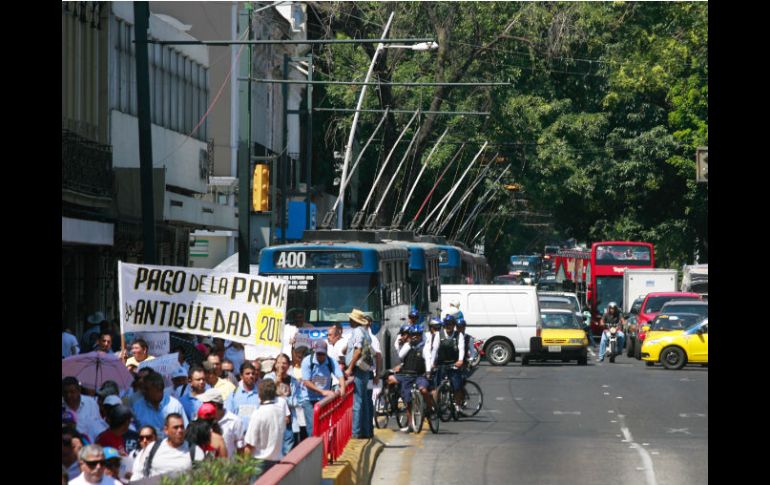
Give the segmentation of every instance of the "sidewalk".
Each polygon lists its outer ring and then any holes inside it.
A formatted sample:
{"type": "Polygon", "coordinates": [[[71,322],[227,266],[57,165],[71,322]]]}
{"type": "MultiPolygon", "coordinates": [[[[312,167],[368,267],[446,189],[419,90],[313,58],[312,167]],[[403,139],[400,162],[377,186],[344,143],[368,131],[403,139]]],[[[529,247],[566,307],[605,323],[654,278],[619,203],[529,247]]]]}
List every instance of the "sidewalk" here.
{"type": "Polygon", "coordinates": [[[385,446],[384,441],[393,434],[392,430],[375,429],[374,439],[351,439],[346,446],[342,454],[334,464],[330,464],[322,470],[322,485],[369,485],[376,461],[385,446]]]}

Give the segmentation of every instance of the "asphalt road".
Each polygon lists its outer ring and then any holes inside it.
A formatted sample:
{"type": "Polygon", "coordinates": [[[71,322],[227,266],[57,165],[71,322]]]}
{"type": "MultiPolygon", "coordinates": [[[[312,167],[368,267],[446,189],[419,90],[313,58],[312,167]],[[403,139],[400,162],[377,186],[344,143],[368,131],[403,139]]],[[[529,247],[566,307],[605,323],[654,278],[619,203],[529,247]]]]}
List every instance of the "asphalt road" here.
{"type": "MultiPolygon", "coordinates": [[[[387,443],[372,474],[372,484],[466,485],[529,484],[613,485],[628,483],[643,485],[700,485],[708,483],[708,367],[686,366],[682,371],[667,371],[658,365],[651,369],[635,359],[619,356],[615,363],[590,361],[588,366],[557,362],[536,363],[524,368],[518,360],[503,367],[492,367],[484,361],[471,379],[481,385],[484,396],[484,407],[476,417],[441,424],[439,435],[432,435],[426,423],[421,434],[391,431],[378,435],[387,443]]],[[[388,428],[396,430],[392,419],[388,428]]]]}

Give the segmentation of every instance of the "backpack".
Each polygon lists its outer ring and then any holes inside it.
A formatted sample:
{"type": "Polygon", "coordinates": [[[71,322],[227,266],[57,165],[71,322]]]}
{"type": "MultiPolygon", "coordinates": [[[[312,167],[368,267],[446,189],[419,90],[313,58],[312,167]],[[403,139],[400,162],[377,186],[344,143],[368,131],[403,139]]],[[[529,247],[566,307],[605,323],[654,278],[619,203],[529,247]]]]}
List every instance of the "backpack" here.
{"type": "Polygon", "coordinates": [[[443,330],[439,338],[441,338],[438,349],[437,360],[438,364],[447,364],[456,362],[459,358],[459,350],[457,338],[459,334],[455,333],[453,337],[447,337],[443,330]]]}
{"type": "Polygon", "coordinates": [[[372,366],[374,362],[374,353],[372,349],[371,342],[369,335],[365,332],[364,336],[360,360],[363,360],[367,365],[372,366]]]}
{"type": "MultiPolygon", "coordinates": [[[[325,361],[329,369],[330,375],[334,376],[334,373],[332,365],[331,360],[327,354],[325,361]]],[[[317,364],[313,361],[313,357],[311,355],[310,362],[310,369],[311,377],[315,367],[317,364]]]]}

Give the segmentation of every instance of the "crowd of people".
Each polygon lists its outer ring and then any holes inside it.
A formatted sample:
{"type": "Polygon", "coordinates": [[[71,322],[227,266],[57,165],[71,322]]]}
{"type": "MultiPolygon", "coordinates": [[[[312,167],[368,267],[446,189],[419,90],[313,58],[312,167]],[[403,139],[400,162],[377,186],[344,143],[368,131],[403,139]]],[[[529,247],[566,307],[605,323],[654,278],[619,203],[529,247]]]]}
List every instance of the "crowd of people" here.
{"type": "Polygon", "coordinates": [[[121,352],[119,336],[99,311],[88,318],[89,327],[78,340],[70,329],[62,328],[62,358],[97,350],[110,353],[122,359],[135,379],[129,389],[121,389],[115,381],[106,380],[95,390],[73,376],[62,377],[62,483],[118,484],[160,475],[180,473],[191,469],[195,462],[206,459],[226,459],[240,454],[263,460],[263,471],[279,461],[295,446],[314,432],[314,404],[327,397],[344,393],[352,381],[355,385],[352,438],[373,438],[373,388],[379,384],[378,374],[382,372],[382,354],[378,340],[370,331],[371,317],[354,308],[348,316],[352,333],[344,338],[342,325],[337,323],[328,331],[328,339],[300,339],[297,325],[285,325],[283,353],[269,357],[246,359],[243,345],[224,340],[193,337],[189,343],[204,357],[201,363],[189,362],[182,346],[170,349],[179,354],[179,366],[167,377],[142,364],[154,359],[144,338],[136,338],[121,352]]]}

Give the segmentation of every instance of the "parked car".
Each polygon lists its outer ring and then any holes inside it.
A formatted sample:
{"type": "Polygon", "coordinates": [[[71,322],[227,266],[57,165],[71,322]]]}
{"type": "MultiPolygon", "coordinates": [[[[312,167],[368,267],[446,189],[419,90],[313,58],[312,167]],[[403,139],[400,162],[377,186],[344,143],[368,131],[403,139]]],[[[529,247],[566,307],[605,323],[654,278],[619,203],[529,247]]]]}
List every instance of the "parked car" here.
{"type": "Polygon", "coordinates": [[[646,361],[650,366],[659,361],[666,369],[678,370],[688,363],[698,363],[708,365],[708,317],[680,332],[672,332],[656,338],[649,338],[643,344],[641,351],[642,360],[646,361]]]}
{"type": "Polygon", "coordinates": [[[540,316],[542,323],[538,325],[537,335],[530,347],[530,352],[522,356],[522,365],[529,365],[530,360],[559,360],[566,362],[573,360],[577,360],[578,365],[586,365],[588,340],[583,327],[582,319],[569,309],[541,309],[540,316]]]}

